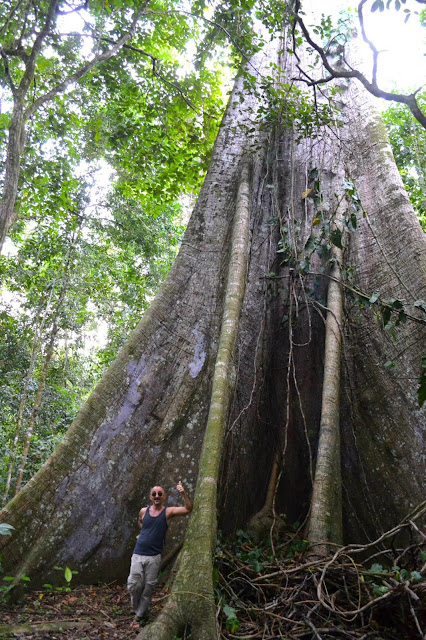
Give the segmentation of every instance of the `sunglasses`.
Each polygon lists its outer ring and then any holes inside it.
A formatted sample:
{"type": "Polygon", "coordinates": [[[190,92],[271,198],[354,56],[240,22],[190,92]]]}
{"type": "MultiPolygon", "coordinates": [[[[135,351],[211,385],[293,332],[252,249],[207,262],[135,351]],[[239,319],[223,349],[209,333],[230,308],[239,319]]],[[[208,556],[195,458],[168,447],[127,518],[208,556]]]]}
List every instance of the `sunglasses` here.
{"type": "Polygon", "coordinates": [[[160,497],[162,497],[163,493],[160,491],[156,492],[154,491],[151,493],[152,497],[156,497],[158,495],[160,497]]]}

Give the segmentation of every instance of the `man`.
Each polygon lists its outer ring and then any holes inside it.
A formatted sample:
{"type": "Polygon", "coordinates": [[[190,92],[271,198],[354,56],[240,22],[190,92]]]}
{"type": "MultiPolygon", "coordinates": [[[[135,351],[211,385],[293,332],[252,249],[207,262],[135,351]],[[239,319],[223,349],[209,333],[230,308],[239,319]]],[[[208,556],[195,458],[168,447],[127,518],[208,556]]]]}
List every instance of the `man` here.
{"type": "Polygon", "coordinates": [[[155,486],[151,489],[150,496],[151,504],[141,509],[139,513],[138,522],[141,531],[132,555],[130,572],[127,583],[127,587],[130,593],[132,607],[136,616],[130,627],[135,628],[140,626],[148,609],[153,591],[157,582],[165,536],[169,522],[173,517],[189,514],[192,510],[192,504],[180,480],[176,488],[183,497],[185,506],[175,506],[165,507],[167,496],[162,486],[155,486]]]}

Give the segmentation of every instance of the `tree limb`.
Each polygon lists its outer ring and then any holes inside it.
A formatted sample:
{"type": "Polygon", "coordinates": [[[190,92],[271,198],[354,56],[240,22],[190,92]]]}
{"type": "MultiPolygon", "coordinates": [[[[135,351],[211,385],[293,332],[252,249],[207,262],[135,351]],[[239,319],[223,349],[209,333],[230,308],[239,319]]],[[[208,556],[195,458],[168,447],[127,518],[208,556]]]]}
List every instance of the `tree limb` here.
{"type": "Polygon", "coordinates": [[[21,42],[19,42],[19,44],[14,48],[7,48],[3,49],[3,52],[8,56],[12,56],[12,57],[16,56],[21,58],[25,64],[27,64],[29,60],[29,56],[28,54],[23,47],[21,42]]]}
{"type": "MultiPolygon", "coordinates": [[[[101,41],[105,42],[109,44],[116,45],[117,41],[114,40],[105,36],[96,36],[89,33],[81,33],[76,31],[74,32],[63,32],[59,34],[52,32],[50,35],[62,38],[70,37],[71,38],[90,38],[93,40],[97,39],[101,41]]],[[[138,47],[133,46],[128,44],[124,44],[121,48],[133,51],[149,58],[152,60],[160,60],[156,57],[154,55],[147,52],[138,47]]]]}
{"type": "Polygon", "coordinates": [[[57,11],[58,15],[69,15],[69,14],[77,12],[83,9],[87,9],[88,7],[88,0],[85,0],[82,4],[68,11],[63,11],[59,9],[57,11]]]}
{"type": "Polygon", "coordinates": [[[15,96],[16,94],[17,88],[13,81],[10,71],[8,58],[4,50],[0,44],[0,54],[3,60],[4,67],[6,79],[7,79],[7,83],[12,91],[12,95],[15,96]]]}
{"type": "Polygon", "coordinates": [[[358,17],[361,29],[363,40],[367,43],[371,50],[373,54],[373,62],[372,81],[373,85],[377,87],[377,67],[378,57],[379,53],[374,44],[371,40],[369,40],[366,34],[364,20],[363,11],[363,7],[367,0],[361,0],[358,6],[358,17]]]}
{"type": "MultiPolygon", "coordinates": [[[[415,119],[426,129],[426,116],[420,108],[417,102],[416,95],[420,89],[408,95],[388,92],[383,90],[378,87],[376,82],[377,62],[378,52],[365,36],[365,41],[369,44],[373,51],[373,81],[371,82],[367,79],[363,73],[356,69],[346,70],[337,69],[331,65],[324,49],[313,40],[303,20],[298,13],[300,6],[300,0],[296,1],[294,14],[295,20],[300,27],[305,38],[309,45],[318,53],[325,68],[330,75],[334,78],[344,78],[349,79],[354,78],[360,81],[363,86],[374,96],[380,98],[390,101],[398,102],[406,105],[410,110],[415,119]]],[[[361,21],[362,19],[362,7],[366,0],[361,0],[357,11],[361,10],[361,21]]],[[[311,84],[318,84],[318,81],[312,79],[311,84]]],[[[360,28],[363,30],[363,23],[360,28]]]]}
{"type": "Polygon", "coordinates": [[[35,40],[29,56],[26,62],[26,66],[24,74],[19,85],[18,91],[23,95],[25,95],[33,79],[36,59],[41,49],[43,42],[50,30],[50,27],[54,18],[59,0],[50,0],[43,27],[37,36],[35,40]]]}

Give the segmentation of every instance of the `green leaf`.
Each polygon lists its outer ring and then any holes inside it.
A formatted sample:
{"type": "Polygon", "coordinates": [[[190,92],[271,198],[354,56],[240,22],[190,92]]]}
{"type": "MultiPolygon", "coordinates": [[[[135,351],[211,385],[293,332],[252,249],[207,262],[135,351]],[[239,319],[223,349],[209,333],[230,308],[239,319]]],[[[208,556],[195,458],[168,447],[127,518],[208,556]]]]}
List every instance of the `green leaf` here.
{"type": "Polygon", "coordinates": [[[315,236],[312,234],[311,234],[308,239],[305,245],[305,251],[309,252],[315,248],[317,240],[315,236]]]}
{"type": "Polygon", "coordinates": [[[227,605],[222,608],[224,613],[227,618],[226,622],[226,626],[227,630],[231,633],[236,633],[240,627],[240,622],[237,616],[237,610],[234,608],[227,605]]]}
{"type": "Polygon", "coordinates": [[[72,574],[73,576],[71,569],[67,566],[65,569],[64,575],[65,579],[68,583],[71,582],[72,578],[72,574]]]}
{"type": "Polygon", "coordinates": [[[387,574],[388,572],[387,570],[382,567],[384,566],[379,563],[373,563],[368,571],[369,573],[382,574],[387,574]]]}
{"type": "Polygon", "coordinates": [[[335,229],[330,233],[330,237],[331,241],[334,245],[340,249],[343,249],[342,240],[342,231],[339,229],[335,229]]]}
{"type": "Polygon", "coordinates": [[[239,618],[231,617],[226,620],[226,627],[229,632],[233,634],[237,632],[239,630],[240,626],[240,621],[237,619],[239,618]]]}
{"type": "Polygon", "coordinates": [[[373,594],[377,597],[379,597],[389,592],[389,587],[388,587],[384,585],[378,585],[374,583],[372,584],[372,588],[373,594]]]}
{"type": "Polygon", "coordinates": [[[228,605],[226,605],[223,607],[223,611],[227,618],[230,618],[237,617],[237,610],[234,608],[228,605]]]}
{"type": "Polygon", "coordinates": [[[7,536],[5,535],[10,536],[12,535],[12,530],[14,530],[14,528],[12,525],[5,523],[0,523],[0,535],[7,536]]]}
{"type": "Polygon", "coordinates": [[[420,582],[424,580],[424,578],[421,573],[417,571],[413,571],[412,573],[411,571],[411,579],[417,582],[420,582]]]}
{"type": "Polygon", "coordinates": [[[384,307],[382,310],[382,318],[384,327],[386,327],[388,325],[391,315],[391,311],[388,307],[384,307]]]}

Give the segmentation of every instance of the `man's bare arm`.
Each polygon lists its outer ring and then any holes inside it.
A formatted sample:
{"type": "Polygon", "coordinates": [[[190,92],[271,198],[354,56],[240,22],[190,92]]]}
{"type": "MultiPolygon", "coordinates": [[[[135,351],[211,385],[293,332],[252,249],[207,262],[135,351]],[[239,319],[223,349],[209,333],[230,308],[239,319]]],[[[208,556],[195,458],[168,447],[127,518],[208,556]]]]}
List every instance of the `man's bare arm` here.
{"type": "Polygon", "coordinates": [[[176,488],[183,497],[184,501],[184,506],[178,507],[180,506],[167,507],[166,515],[167,519],[177,516],[189,514],[192,511],[193,507],[192,503],[190,499],[182,485],[180,480],[176,488]]]}
{"type": "Polygon", "coordinates": [[[147,507],[145,507],[140,510],[138,518],[138,524],[140,530],[142,527],[142,520],[146,512],[147,507]]]}

